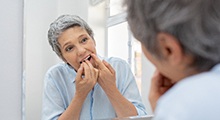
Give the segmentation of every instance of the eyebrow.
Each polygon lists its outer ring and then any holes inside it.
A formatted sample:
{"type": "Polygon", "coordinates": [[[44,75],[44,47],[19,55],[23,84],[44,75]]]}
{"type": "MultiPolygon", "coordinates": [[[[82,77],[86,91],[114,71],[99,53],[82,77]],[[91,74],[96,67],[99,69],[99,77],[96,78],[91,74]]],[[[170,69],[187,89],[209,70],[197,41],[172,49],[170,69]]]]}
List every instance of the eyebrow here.
{"type": "MultiPolygon", "coordinates": [[[[82,34],[76,39],[79,39],[83,37],[84,36],[88,37],[87,36],[86,34],[82,34]]],[[[71,43],[70,41],[66,43],[61,47],[64,48],[65,48],[65,46],[71,43]]]]}
{"type": "Polygon", "coordinates": [[[85,36],[87,37],[87,35],[86,34],[82,34],[77,38],[79,39],[85,36]]]}
{"type": "Polygon", "coordinates": [[[72,42],[68,42],[66,43],[61,47],[64,49],[66,45],[70,44],[72,42]]]}

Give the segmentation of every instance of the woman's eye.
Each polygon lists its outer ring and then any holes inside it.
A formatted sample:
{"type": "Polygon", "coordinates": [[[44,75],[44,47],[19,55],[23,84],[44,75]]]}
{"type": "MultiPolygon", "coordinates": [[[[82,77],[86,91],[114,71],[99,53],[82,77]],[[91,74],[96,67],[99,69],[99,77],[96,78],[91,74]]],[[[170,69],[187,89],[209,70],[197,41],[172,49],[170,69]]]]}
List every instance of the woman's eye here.
{"type": "Polygon", "coordinates": [[[73,48],[74,47],[70,46],[65,49],[67,52],[72,50],[73,48]]]}
{"type": "Polygon", "coordinates": [[[87,41],[89,39],[86,38],[82,39],[81,43],[82,42],[83,43],[87,41]]]}

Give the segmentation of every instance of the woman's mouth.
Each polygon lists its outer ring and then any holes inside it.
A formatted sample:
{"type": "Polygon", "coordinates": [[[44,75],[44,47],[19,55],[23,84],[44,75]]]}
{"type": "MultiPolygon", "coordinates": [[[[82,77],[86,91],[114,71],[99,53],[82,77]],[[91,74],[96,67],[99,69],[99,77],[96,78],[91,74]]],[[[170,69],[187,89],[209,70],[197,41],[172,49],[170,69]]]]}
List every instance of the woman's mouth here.
{"type": "Polygon", "coordinates": [[[88,56],[83,60],[79,63],[81,64],[83,62],[87,61],[86,60],[90,61],[91,57],[90,55],[88,56]]]}

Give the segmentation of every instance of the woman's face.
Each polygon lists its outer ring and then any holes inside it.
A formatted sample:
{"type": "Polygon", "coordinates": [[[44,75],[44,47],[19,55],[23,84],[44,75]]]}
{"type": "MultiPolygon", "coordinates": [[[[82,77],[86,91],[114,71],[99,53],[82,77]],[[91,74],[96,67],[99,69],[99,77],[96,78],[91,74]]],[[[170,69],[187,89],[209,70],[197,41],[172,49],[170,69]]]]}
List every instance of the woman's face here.
{"type": "Polygon", "coordinates": [[[58,39],[58,43],[59,42],[62,55],[67,63],[68,63],[77,71],[80,66],[80,65],[85,59],[89,60],[92,64],[94,66],[96,65],[90,55],[92,54],[90,53],[96,54],[95,42],[90,36],[85,29],[84,29],[79,26],[75,26],[66,30],[62,33],[58,39]]]}

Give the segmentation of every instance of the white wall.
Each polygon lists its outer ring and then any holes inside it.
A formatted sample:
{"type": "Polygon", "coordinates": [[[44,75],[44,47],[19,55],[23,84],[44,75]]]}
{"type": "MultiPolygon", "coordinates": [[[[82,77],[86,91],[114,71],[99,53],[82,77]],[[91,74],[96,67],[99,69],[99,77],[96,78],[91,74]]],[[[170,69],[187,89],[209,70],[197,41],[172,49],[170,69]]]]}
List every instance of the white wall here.
{"type": "Polygon", "coordinates": [[[22,19],[23,15],[23,2],[20,0],[4,0],[6,1],[1,1],[0,8],[0,39],[1,37],[0,43],[1,47],[0,48],[0,57],[1,55],[0,64],[1,68],[0,73],[0,114],[1,120],[21,120],[21,100],[22,72],[22,44],[23,23],[22,19]]]}
{"type": "MultiPolygon", "coordinates": [[[[89,6],[87,13],[88,17],[88,21],[87,21],[89,25],[93,30],[94,34],[94,38],[96,42],[96,45],[97,53],[102,56],[106,56],[106,53],[107,55],[105,48],[106,50],[106,27],[105,29],[106,21],[106,2],[108,1],[103,1],[105,2],[100,2],[100,3],[94,6],[90,5],[89,6]]],[[[99,0],[98,0],[96,1],[101,1],[99,0]]],[[[94,1],[96,0],[92,0],[94,1]]]]}
{"type": "Polygon", "coordinates": [[[146,59],[147,58],[143,55],[145,54],[142,54],[142,85],[141,83],[142,87],[142,98],[147,110],[148,114],[153,114],[148,98],[149,92],[151,81],[151,79],[155,70],[155,68],[151,62],[150,64],[150,61],[146,59]]]}
{"type": "Polygon", "coordinates": [[[43,81],[44,75],[49,66],[50,66],[58,61],[58,60],[55,54],[52,54],[52,51],[47,40],[47,33],[48,27],[51,21],[52,21],[56,18],[57,14],[57,0],[25,0],[25,6],[24,13],[25,11],[24,20],[24,26],[25,44],[24,43],[25,50],[24,48],[25,57],[24,62],[26,74],[25,80],[26,84],[25,93],[26,94],[25,99],[25,116],[26,120],[40,120],[42,104],[42,99],[43,81]]]}

